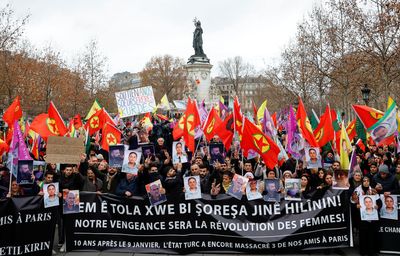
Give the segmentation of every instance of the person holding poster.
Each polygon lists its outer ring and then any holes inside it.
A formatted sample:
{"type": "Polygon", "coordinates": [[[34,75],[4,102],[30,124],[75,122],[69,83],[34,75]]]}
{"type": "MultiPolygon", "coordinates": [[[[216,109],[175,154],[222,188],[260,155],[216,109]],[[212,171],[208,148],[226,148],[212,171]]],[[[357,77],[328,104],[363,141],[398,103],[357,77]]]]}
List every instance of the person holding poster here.
{"type": "Polygon", "coordinates": [[[188,200],[201,198],[201,192],[200,177],[198,176],[190,176],[184,178],[185,190],[185,199],[188,200]]]}
{"type": "Polygon", "coordinates": [[[63,212],[64,214],[79,213],[79,190],[69,190],[69,191],[65,193],[64,199],[63,212]]]}
{"type": "Polygon", "coordinates": [[[319,148],[306,148],[305,150],[305,154],[307,166],[307,168],[311,169],[316,168],[320,168],[322,167],[321,158],[319,152],[319,148]]]}
{"type": "Polygon", "coordinates": [[[146,185],[146,191],[147,191],[150,203],[150,204],[154,206],[162,203],[166,201],[167,201],[167,199],[165,195],[165,191],[163,188],[160,180],[156,180],[156,181],[146,185]]]}
{"type": "Polygon", "coordinates": [[[187,156],[184,150],[185,145],[184,142],[180,142],[180,141],[178,142],[173,142],[173,164],[182,163],[186,163],[188,160],[187,156]]]}
{"type": "Polygon", "coordinates": [[[122,165],[122,172],[129,173],[130,173],[136,176],[138,173],[138,164],[140,160],[140,157],[138,157],[138,152],[134,151],[130,151],[132,152],[129,152],[128,157],[127,156],[128,162],[122,165]]]}
{"type": "Polygon", "coordinates": [[[270,202],[278,202],[280,201],[279,186],[279,180],[277,179],[266,179],[264,183],[265,185],[264,200],[270,202]]]}
{"type": "Polygon", "coordinates": [[[257,180],[251,179],[250,179],[246,187],[246,194],[248,201],[262,198],[262,194],[259,191],[259,183],[257,180]]]}
{"type": "Polygon", "coordinates": [[[59,184],[57,183],[52,183],[48,184],[44,184],[43,186],[44,196],[44,207],[46,208],[50,207],[57,206],[59,205],[58,190],[59,184]]]}
{"type": "Polygon", "coordinates": [[[18,163],[17,182],[17,184],[32,184],[34,180],[33,169],[33,161],[31,160],[19,160],[18,163]]]}
{"type": "Polygon", "coordinates": [[[381,199],[384,204],[383,205],[380,211],[380,216],[381,218],[397,220],[398,218],[398,211],[396,207],[394,206],[397,206],[397,196],[393,195],[386,195],[388,196],[381,195],[381,199]]]}
{"type": "Polygon", "coordinates": [[[112,167],[122,167],[124,158],[124,152],[125,148],[124,145],[110,145],[109,148],[109,166],[112,167]]]}
{"type": "Polygon", "coordinates": [[[227,194],[232,195],[230,196],[237,198],[235,199],[241,200],[242,197],[244,192],[244,188],[246,187],[248,180],[248,179],[240,175],[236,174],[235,174],[233,178],[232,183],[227,192],[227,194]]]}
{"type": "Polygon", "coordinates": [[[378,220],[378,214],[377,210],[376,201],[377,195],[363,195],[360,197],[361,211],[360,209],[361,216],[361,220],[371,221],[372,220],[378,220]]]}

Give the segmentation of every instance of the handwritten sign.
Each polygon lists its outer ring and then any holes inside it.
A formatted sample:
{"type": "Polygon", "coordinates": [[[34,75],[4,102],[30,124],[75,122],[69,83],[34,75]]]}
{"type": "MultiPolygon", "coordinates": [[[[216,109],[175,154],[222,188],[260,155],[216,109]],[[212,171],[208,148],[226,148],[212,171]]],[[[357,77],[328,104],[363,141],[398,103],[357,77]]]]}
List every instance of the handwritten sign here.
{"type": "Polygon", "coordinates": [[[118,109],[119,114],[121,118],[137,115],[153,111],[156,105],[153,92],[153,88],[150,86],[146,86],[148,87],[143,87],[115,93],[118,109]]]}

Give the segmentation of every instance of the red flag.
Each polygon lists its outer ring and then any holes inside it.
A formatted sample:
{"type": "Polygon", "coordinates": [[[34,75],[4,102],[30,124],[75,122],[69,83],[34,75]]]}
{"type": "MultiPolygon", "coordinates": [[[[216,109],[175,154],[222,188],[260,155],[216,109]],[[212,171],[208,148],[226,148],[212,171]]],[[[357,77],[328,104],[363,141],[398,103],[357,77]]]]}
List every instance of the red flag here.
{"type": "Polygon", "coordinates": [[[243,136],[241,144],[242,149],[246,152],[251,149],[255,150],[259,155],[263,158],[264,162],[268,168],[273,169],[278,162],[278,155],[280,151],[279,147],[275,143],[275,142],[263,133],[256,125],[252,123],[246,118],[244,118],[243,131],[243,136]]]}
{"type": "Polygon", "coordinates": [[[109,146],[111,145],[115,145],[121,142],[121,132],[118,128],[111,124],[107,122],[104,126],[102,130],[102,143],[101,145],[104,150],[109,151],[109,146]]]}
{"type": "Polygon", "coordinates": [[[235,124],[234,122],[235,131],[238,133],[239,137],[239,141],[243,140],[242,139],[243,116],[241,112],[241,109],[239,101],[237,96],[235,96],[234,105],[234,116],[235,124]]]}
{"type": "Polygon", "coordinates": [[[13,102],[7,109],[4,113],[3,116],[3,120],[7,123],[9,127],[12,127],[14,123],[15,120],[19,120],[22,116],[22,108],[21,108],[19,96],[17,96],[14,100],[13,102]]]}
{"type": "Polygon", "coordinates": [[[356,143],[357,147],[358,145],[360,149],[364,152],[365,152],[365,146],[362,141],[361,139],[358,139],[356,143]]]}
{"type": "Polygon", "coordinates": [[[273,120],[275,128],[276,126],[277,128],[277,119],[276,121],[277,117],[277,113],[275,112],[271,115],[271,119],[273,120]]]}
{"type": "Polygon", "coordinates": [[[61,135],[59,136],[64,136],[67,132],[68,134],[68,129],[65,124],[65,123],[62,118],[55,106],[53,102],[51,100],[48,110],[48,116],[50,120],[49,121],[54,129],[55,133],[61,135]]]}
{"type": "Polygon", "coordinates": [[[227,151],[229,150],[233,139],[234,131],[233,124],[234,126],[233,113],[230,113],[225,119],[215,130],[215,134],[218,135],[223,142],[224,145],[227,151]]]}
{"type": "Polygon", "coordinates": [[[35,117],[30,126],[30,129],[34,131],[40,135],[41,137],[45,139],[50,136],[58,136],[59,134],[58,130],[55,123],[54,119],[49,118],[49,114],[43,113],[35,117]]]}
{"type": "Polygon", "coordinates": [[[184,113],[175,125],[173,129],[173,139],[176,140],[177,140],[183,136],[184,125],[186,118],[185,114],[184,113]]]}
{"type": "Polygon", "coordinates": [[[259,124],[257,113],[258,111],[256,104],[255,105],[254,101],[252,101],[253,111],[253,118],[255,123],[258,124],[259,124]]]}
{"type": "Polygon", "coordinates": [[[101,129],[104,123],[102,117],[101,112],[102,114],[102,109],[101,109],[99,110],[98,110],[93,114],[91,116],[88,120],[85,126],[86,126],[85,129],[88,129],[89,133],[90,137],[91,136],[97,131],[101,129]]]}
{"type": "Polygon", "coordinates": [[[352,105],[353,108],[360,120],[363,124],[366,129],[370,128],[373,125],[384,115],[384,113],[376,109],[363,105],[352,105]]]}
{"type": "Polygon", "coordinates": [[[319,145],[317,141],[314,136],[311,125],[306,113],[304,105],[300,97],[299,98],[299,104],[298,109],[296,115],[297,122],[303,136],[308,143],[313,147],[318,147],[319,145]]]}
{"type": "Polygon", "coordinates": [[[313,133],[320,147],[322,147],[329,142],[334,139],[334,130],[332,124],[331,113],[329,105],[327,105],[326,108],[325,113],[321,116],[320,121],[313,133]]]}
{"type": "Polygon", "coordinates": [[[170,119],[166,116],[161,114],[156,114],[157,117],[162,121],[167,121],[170,119]]]}
{"type": "Polygon", "coordinates": [[[34,138],[33,139],[32,145],[32,149],[31,151],[33,155],[36,160],[39,160],[39,154],[40,144],[39,146],[40,141],[40,137],[38,136],[34,138]]]}
{"type": "Polygon", "coordinates": [[[83,122],[82,124],[81,116],[78,114],[76,114],[73,119],[73,122],[75,129],[79,129],[79,128],[83,127],[83,122]]]}
{"type": "Polygon", "coordinates": [[[186,146],[188,147],[190,151],[194,152],[195,148],[195,128],[200,125],[201,122],[197,107],[197,104],[195,100],[190,100],[189,98],[185,116],[186,116],[184,124],[183,135],[186,146]]]}
{"type": "Polygon", "coordinates": [[[350,142],[351,140],[352,142],[356,135],[356,119],[355,119],[347,126],[346,131],[350,140],[350,142]]]}
{"type": "Polygon", "coordinates": [[[219,117],[218,113],[214,107],[213,106],[209,113],[206,121],[202,129],[207,141],[209,141],[214,137],[215,133],[215,128],[219,126],[222,122],[221,118],[219,117]]]}
{"type": "Polygon", "coordinates": [[[7,143],[1,139],[0,140],[0,156],[4,154],[4,153],[9,151],[9,147],[7,143]]]}

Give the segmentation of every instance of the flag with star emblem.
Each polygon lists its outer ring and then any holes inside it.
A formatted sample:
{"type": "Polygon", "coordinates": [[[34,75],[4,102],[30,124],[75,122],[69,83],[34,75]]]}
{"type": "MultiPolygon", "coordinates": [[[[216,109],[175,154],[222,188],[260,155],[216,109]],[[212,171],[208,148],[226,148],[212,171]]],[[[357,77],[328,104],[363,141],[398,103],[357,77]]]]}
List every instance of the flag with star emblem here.
{"type": "Polygon", "coordinates": [[[186,117],[184,113],[175,125],[173,129],[173,139],[176,140],[177,140],[183,136],[184,124],[186,117]]]}
{"type": "Polygon", "coordinates": [[[234,132],[234,122],[233,113],[232,113],[228,115],[224,120],[215,130],[215,134],[219,136],[223,143],[227,151],[229,151],[232,143],[234,132]]]}
{"type": "Polygon", "coordinates": [[[353,109],[366,129],[368,129],[376,123],[377,123],[380,118],[385,114],[381,111],[364,105],[352,105],[353,109]]]}
{"type": "Polygon", "coordinates": [[[49,114],[45,113],[42,113],[35,117],[30,126],[30,129],[39,134],[42,138],[47,139],[47,137],[52,136],[59,136],[59,133],[56,124],[55,120],[49,117],[49,114]]]}
{"type": "Polygon", "coordinates": [[[280,153],[280,149],[274,141],[263,133],[256,125],[251,122],[245,117],[243,124],[243,135],[242,139],[241,146],[246,156],[249,150],[254,150],[262,157],[264,162],[268,168],[273,169],[278,162],[278,154],[280,153]]]}
{"type": "Polygon", "coordinates": [[[322,147],[329,142],[334,139],[334,130],[332,124],[331,113],[329,105],[327,105],[326,108],[325,113],[321,116],[320,121],[313,133],[320,147],[322,147]]]}
{"type": "Polygon", "coordinates": [[[20,103],[20,99],[18,95],[14,100],[13,102],[7,109],[4,113],[3,116],[3,120],[7,123],[9,127],[12,127],[14,123],[15,120],[19,120],[22,116],[22,109],[20,103]]]}
{"type": "Polygon", "coordinates": [[[234,115],[234,128],[237,133],[239,137],[239,141],[241,141],[242,137],[242,131],[243,119],[243,115],[241,111],[241,107],[237,96],[235,96],[234,103],[233,111],[234,115]]]}
{"type": "Polygon", "coordinates": [[[50,121],[52,124],[50,125],[49,129],[53,129],[52,132],[61,135],[59,136],[63,136],[68,133],[68,129],[65,124],[65,123],[55,106],[53,102],[51,100],[48,110],[48,114],[50,121]],[[54,122],[54,125],[51,125],[53,124],[54,122]]]}
{"type": "Polygon", "coordinates": [[[186,146],[188,147],[190,151],[194,152],[195,148],[195,128],[201,124],[200,118],[197,106],[196,100],[190,100],[190,102],[188,102],[187,109],[185,113],[186,118],[185,119],[184,123],[183,136],[186,146]]]}
{"type": "Polygon", "coordinates": [[[222,122],[215,108],[213,106],[209,113],[207,118],[202,129],[203,129],[204,136],[206,137],[207,141],[209,141],[214,137],[215,133],[215,128],[219,126],[222,122]]]}
{"type": "Polygon", "coordinates": [[[119,144],[121,140],[121,132],[118,128],[111,124],[112,123],[107,122],[104,126],[102,130],[102,137],[101,146],[104,150],[109,151],[109,146],[119,144]]]}
{"type": "Polygon", "coordinates": [[[307,116],[307,114],[303,103],[300,97],[299,98],[299,104],[298,109],[296,114],[296,118],[298,123],[298,127],[301,129],[301,132],[304,138],[309,144],[312,147],[319,147],[319,145],[317,141],[314,136],[310,122],[307,116]]]}
{"type": "Polygon", "coordinates": [[[102,108],[98,101],[97,100],[96,98],[92,105],[88,113],[85,118],[85,120],[87,120],[94,114],[99,110],[102,109],[102,108]]]}
{"type": "Polygon", "coordinates": [[[99,109],[89,118],[86,124],[85,128],[87,128],[89,132],[89,134],[91,137],[94,133],[102,128],[104,124],[104,121],[102,117],[102,109],[99,109]]]}

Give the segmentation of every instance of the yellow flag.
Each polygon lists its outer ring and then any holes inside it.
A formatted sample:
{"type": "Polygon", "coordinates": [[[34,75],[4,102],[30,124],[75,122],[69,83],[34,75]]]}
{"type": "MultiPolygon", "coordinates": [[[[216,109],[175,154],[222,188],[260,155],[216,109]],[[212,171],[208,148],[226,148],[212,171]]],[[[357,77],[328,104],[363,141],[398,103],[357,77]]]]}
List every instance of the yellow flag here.
{"type": "MultiPolygon", "coordinates": [[[[397,124],[397,130],[400,134],[400,110],[398,109],[396,114],[397,124]]],[[[389,109],[392,104],[396,104],[395,103],[392,97],[389,96],[388,100],[387,109],[389,109]]]]}
{"type": "Polygon", "coordinates": [[[160,103],[158,107],[163,109],[166,110],[170,110],[170,105],[166,94],[163,94],[165,95],[161,98],[160,103]]]}
{"type": "Polygon", "coordinates": [[[341,168],[344,170],[349,170],[349,152],[351,152],[352,148],[351,143],[348,137],[345,126],[344,125],[344,121],[342,121],[342,126],[340,140],[340,160],[341,168]]]}
{"type": "Polygon", "coordinates": [[[88,113],[85,118],[85,120],[87,120],[96,112],[102,108],[100,104],[98,102],[96,98],[88,113]]]}
{"type": "Polygon", "coordinates": [[[265,100],[260,106],[257,112],[257,119],[260,121],[263,117],[267,104],[267,100],[265,100]]]}

